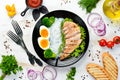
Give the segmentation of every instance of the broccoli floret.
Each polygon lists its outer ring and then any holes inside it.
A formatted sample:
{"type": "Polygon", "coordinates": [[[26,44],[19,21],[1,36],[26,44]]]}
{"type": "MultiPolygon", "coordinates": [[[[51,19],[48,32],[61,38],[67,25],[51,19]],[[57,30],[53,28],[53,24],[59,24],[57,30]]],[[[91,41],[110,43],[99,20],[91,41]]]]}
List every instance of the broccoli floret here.
{"type": "Polygon", "coordinates": [[[69,18],[66,18],[65,17],[64,22],[67,21],[71,21],[72,23],[73,20],[69,18]]]}
{"type": "Polygon", "coordinates": [[[53,17],[48,18],[50,17],[44,17],[42,20],[42,24],[46,26],[46,27],[50,27],[54,22],[55,21],[55,17],[51,16],[53,17]]]}
{"type": "Polygon", "coordinates": [[[48,49],[44,51],[44,57],[47,59],[51,59],[52,57],[52,59],[56,58],[56,54],[50,49],[48,49]]]}
{"type": "Polygon", "coordinates": [[[51,24],[51,26],[54,22],[55,20],[55,16],[54,18],[53,16],[49,18],[49,20],[51,24]]]}

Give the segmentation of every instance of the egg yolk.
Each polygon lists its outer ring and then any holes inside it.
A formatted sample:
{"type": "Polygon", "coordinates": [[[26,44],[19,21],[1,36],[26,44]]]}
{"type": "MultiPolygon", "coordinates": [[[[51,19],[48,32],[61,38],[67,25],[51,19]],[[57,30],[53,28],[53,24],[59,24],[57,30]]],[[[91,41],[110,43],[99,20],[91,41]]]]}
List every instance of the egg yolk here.
{"type": "Polygon", "coordinates": [[[40,32],[41,37],[47,38],[49,33],[48,34],[48,30],[46,29],[42,29],[40,32]]]}
{"type": "Polygon", "coordinates": [[[46,39],[42,39],[40,42],[41,47],[44,48],[48,47],[49,43],[50,42],[46,39]]]}

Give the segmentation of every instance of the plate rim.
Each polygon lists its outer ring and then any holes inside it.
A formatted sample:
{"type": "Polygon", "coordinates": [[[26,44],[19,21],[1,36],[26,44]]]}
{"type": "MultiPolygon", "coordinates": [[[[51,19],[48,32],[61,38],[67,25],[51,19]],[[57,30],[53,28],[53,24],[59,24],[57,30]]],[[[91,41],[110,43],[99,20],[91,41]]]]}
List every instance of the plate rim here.
{"type": "MultiPolygon", "coordinates": [[[[88,48],[89,45],[89,37],[90,36],[89,33],[87,26],[81,17],[76,14],[70,11],[67,11],[67,10],[55,10],[50,12],[44,15],[36,22],[36,24],[34,25],[33,32],[32,32],[32,42],[34,49],[38,57],[43,61],[49,65],[50,65],[55,67],[66,67],[72,65],[78,62],[85,54],[88,48]],[[64,65],[64,66],[55,66],[55,65],[53,65],[46,62],[46,61],[43,60],[42,58],[38,55],[38,51],[35,49],[35,45],[34,45],[34,34],[36,30],[35,30],[38,23],[41,22],[41,19],[44,18],[47,15],[55,12],[66,12],[72,14],[78,17],[78,18],[82,20],[82,22],[85,26],[82,27],[86,28],[85,30],[87,30],[87,39],[88,39],[88,42],[84,52],[80,55],[76,61],[74,61],[74,63],[71,63],[72,64],[64,65]]],[[[80,24],[78,23],[80,25],[80,24]]],[[[37,42],[37,43],[39,43],[37,42]]],[[[39,26],[40,27],[40,26],[39,26]]],[[[39,36],[40,37],[40,36],[39,36]]],[[[38,45],[38,44],[37,45],[38,45]]]]}

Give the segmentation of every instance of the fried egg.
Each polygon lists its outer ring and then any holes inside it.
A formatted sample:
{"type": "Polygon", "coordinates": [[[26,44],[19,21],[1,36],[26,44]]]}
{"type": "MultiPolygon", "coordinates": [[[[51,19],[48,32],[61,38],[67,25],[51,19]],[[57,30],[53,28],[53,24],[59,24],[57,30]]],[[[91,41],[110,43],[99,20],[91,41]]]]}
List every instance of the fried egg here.
{"type": "Polygon", "coordinates": [[[44,38],[49,38],[50,33],[48,28],[42,25],[41,27],[40,25],[40,36],[44,38]]]}
{"type": "Polygon", "coordinates": [[[47,38],[39,37],[38,39],[38,43],[41,49],[42,48],[44,50],[48,49],[50,44],[48,39],[47,38]]]}

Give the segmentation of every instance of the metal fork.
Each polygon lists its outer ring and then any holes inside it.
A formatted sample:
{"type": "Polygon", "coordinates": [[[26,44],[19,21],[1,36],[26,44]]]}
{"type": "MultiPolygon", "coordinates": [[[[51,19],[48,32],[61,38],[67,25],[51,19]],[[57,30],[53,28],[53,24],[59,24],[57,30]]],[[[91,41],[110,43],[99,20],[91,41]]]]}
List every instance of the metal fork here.
{"type": "Polygon", "coordinates": [[[19,37],[20,36],[18,36],[14,33],[12,31],[8,31],[7,34],[14,42],[22,47],[26,52],[28,56],[29,60],[32,65],[34,65],[34,61],[33,57],[29,51],[25,49],[21,40],[19,37]]]}
{"type": "MultiPolygon", "coordinates": [[[[14,29],[17,34],[21,39],[23,43],[25,49],[28,51],[28,50],[26,46],[22,37],[23,37],[23,32],[18,23],[17,22],[17,21],[12,20],[11,24],[12,24],[14,29]]],[[[33,58],[38,65],[41,66],[43,65],[41,61],[33,55],[33,58]]]]}
{"type": "Polygon", "coordinates": [[[11,23],[17,35],[22,38],[23,36],[23,32],[18,23],[16,23],[18,22],[14,20],[13,19],[11,23]]]}

